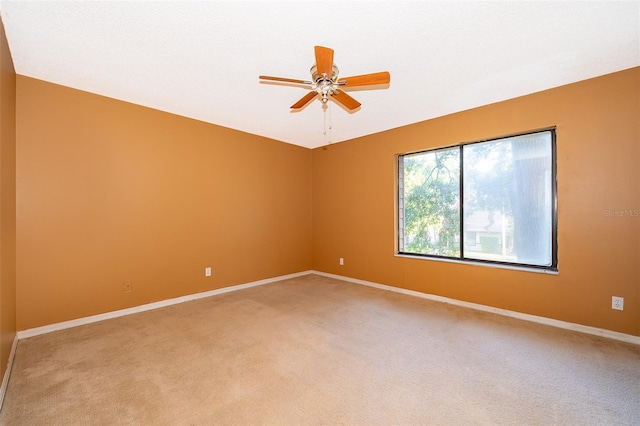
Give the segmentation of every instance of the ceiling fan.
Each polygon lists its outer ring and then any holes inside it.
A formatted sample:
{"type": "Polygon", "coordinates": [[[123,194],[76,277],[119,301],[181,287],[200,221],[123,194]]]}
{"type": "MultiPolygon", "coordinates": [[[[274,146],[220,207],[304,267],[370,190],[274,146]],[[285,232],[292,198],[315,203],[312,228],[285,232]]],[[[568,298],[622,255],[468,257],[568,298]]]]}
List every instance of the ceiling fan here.
{"type": "Polygon", "coordinates": [[[290,107],[295,110],[303,108],[318,96],[320,96],[322,103],[326,104],[330,97],[350,111],[354,111],[362,105],[359,102],[346,93],[343,89],[362,86],[388,84],[390,81],[390,74],[386,71],[343,78],[338,79],[339,68],[333,63],[334,50],[321,46],[315,46],[315,56],[316,62],[310,69],[312,80],[311,81],[261,75],[258,79],[262,80],[298,84],[311,86],[311,91],[290,107]]]}

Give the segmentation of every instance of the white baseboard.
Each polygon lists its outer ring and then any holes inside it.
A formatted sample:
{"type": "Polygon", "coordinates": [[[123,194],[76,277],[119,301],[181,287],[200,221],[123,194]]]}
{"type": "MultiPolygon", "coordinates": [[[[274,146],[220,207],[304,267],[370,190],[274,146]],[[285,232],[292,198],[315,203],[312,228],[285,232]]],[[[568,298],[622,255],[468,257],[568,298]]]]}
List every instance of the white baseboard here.
{"type": "Polygon", "coordinates": [[[315,274],[345,281],[412,296],[478,310],[518,319],[584,333],[612,339],[629,343],[640,345],[640,337],[599,328],[547,318],[508,310],[444,297],[371,282],[367,281],[324,272],[312,271],[315,274]]]}
{"type": "Polygon", "coordinates": [[[2,381],[0,388],[0,411],[2,407],[12,369],[14,359],[18,341],[19,339],[17,333],[14,337],[11,349],[9,356],[7,365],[2,381]]]}
{"type": "MultiPolygon", "coordinates": [[[[12,362],[17,340],[56,331],[136,313],[160,308],[189,301],[208,297],[283,280],[311,274],[315,274],[344,281],[426,299],[491,313],[537,323],[612,339],[629,343],[640,345],[640,337],[594,327],[547,318],[459,300],[376,283],[334,274],[311,270],[301,272],[218,289],[184,296],[106,313],[53,324],[17,332],[12,350],[10,362],[12,362]]],[[[4,392],[6,383],[3,382],[0,392],[4,392]]],[[[8,380],[8,376],[6,373],[4,380],[8,380]]],[[[8,365],[7,371],[11,371],[8,365]]],[[[0,398],[5,394],[1,393],[0,398]]]]}
{"type": "Polygon", "coordinates": [[[199,299],[213,296],[279,281],[298,277],[311,274],[314,271],[306,271],[275,277],[247,283],[179,297],[146,304],[138,306],[91,316],[38,327],[17,332],[17,340],[22,339],[52,332],[119,317],[160,308],[199,299]]]}

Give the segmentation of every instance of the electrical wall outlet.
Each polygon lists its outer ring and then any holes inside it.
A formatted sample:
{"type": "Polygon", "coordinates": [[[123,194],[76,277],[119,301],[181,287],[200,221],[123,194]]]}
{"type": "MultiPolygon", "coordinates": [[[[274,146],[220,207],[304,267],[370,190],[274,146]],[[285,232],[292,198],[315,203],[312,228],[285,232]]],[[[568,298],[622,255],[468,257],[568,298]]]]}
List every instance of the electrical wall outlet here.
{"type": "Polygon", "coordinates": [[[205,270],[205,275],[206,277],[210,277],[212,273],[211,268],[212,267],[206,267],[205,270]]]}
{"type": "Polygon", "coordinates": [[[128,280],[127,281],[123,281],[122,287],[122,291],[126,293],[130,292],[133,290],[132,285],[132,281],[128,280]]]}
{"type": "Polygon", "coordinates": [[[342,265],[340,266],[344,265],[344,260],[343,258],[339,258],[339,265],[342,265]]]}
{"type": "Polygon", "coordinates": [[[624,298],[622,297],[612,296],[612,309],[617,310],[623,310],[624,306],[624,298]]]}

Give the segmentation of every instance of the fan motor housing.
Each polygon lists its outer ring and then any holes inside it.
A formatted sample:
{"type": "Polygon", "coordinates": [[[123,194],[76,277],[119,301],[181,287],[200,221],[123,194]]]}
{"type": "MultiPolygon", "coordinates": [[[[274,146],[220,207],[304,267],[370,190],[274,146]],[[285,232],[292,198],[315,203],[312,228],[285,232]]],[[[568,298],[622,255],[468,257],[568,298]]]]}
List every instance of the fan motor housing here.
{"type": "Polygon", "coordinates": [[[333,82],[337,81],[337,79],[339,71],[338,67],[334,64],[332,66],[332,74],[329,78],[329,76],[325,77],[319,75],[317,71],[317,65],[315,64],[311,67],[310,71],[312,76],[312,81],[313,81],[317,83],[321,80],[329,80],[333,82]]]}

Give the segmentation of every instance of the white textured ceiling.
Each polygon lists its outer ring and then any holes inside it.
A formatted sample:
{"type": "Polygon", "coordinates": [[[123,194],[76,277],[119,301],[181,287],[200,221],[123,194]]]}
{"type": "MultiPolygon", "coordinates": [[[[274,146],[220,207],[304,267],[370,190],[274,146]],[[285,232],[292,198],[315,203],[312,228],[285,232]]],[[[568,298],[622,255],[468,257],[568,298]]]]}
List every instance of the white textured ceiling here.
{"type": "Polygon", "coordinates": [[[31,77],[310,148],[362,136],[640,65],[640,1],[525,1],[521,2],[391,1],[292,1],[288,2],[268,1],[1,1],[0,8],[17,74],[31,77]],[[350,114],[333,102],[325,114],[318,99],[299,112],[291,112],[289,107],[307,92],[304,88],[258,83],[260,74],[308,80],[315,44],[333,48],[341,77],[387,70],[392,76],[388,89],[350,91],[363,107],[350,114]]]}

